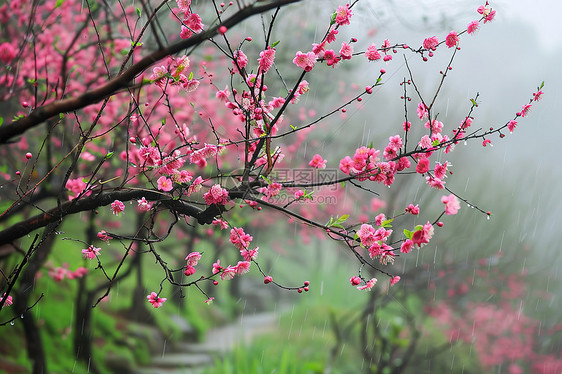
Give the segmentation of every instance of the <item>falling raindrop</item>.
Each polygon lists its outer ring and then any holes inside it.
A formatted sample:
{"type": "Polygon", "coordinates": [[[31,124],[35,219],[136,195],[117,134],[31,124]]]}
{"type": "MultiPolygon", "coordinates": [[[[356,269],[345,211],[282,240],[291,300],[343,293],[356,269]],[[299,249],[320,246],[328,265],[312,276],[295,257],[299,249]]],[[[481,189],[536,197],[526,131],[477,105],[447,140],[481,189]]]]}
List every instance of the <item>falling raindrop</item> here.
{"type": "Polygon", "coordinates": [[[488,220],[490,220],[490,216],[488,214],[487,219],[488,220]]]}
{"type": "Polygon", "coordinates": [[[467,141],[465,139],[464,143],[465,147],[467,145],[467,141]]]}
{"type": "Polygon", "coordinates": [[[20,317],[22,320],[24,318],[24,314],[21,314],[20,317]]]}
{"type": "Polygon", "coordinates": [[[14,326],[15,322],[12,320],[11,322],[10,320],[10,325],[13,326],[14,326]]]}

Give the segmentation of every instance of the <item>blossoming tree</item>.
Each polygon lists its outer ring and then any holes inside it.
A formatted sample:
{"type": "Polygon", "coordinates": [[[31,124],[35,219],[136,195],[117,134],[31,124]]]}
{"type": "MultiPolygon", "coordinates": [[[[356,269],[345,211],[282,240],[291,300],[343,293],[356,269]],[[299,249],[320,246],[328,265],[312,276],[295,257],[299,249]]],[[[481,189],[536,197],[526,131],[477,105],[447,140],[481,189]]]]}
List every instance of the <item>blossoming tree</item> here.
{"type": "MultiPolygon", "coordinates": [[[[118,0],[113,4],[71,0],[21,2],[14,0],[0,7],[2,25],[0,92],[3,110],[0,129],[1,181],[0,243],[12,260],[3,270],[1,312],[9,306],[24,317],[28,351],[37,372],[46,366],[31,310],[43,296],[30,293],[39,269],[49,265],[52,278],[81,278],[92,271],[103,280],[87,291],[76,311],[82,312],[76,323],[87,321],[87,309],[105,299],[119,280],[129,275],[141,258],[149,255],[162,272],[162,282],[145,286],[152,290],[144,299],[155,308],[165,308],[164,283],[198,289],[210,303],[214,296],[204,285],[219,285],[251,271],[261,273],[266,284],[301,293],[310,289],[305,273],[297,284],[281,284],[260,265],[259,249],[251,230],[266,230],[257,223],[252,229],[249,217],[265,220],[263,211],[275,212],[301,224],[303,237],[312,229],[344,244],[358,261],[357,274],[349,281],[360,290],[370,290],[383,280],[394,286],[401,278],[384,266],[430,242],[444,215],[455,215],[466,198],[445,186],[452,165],[443,159],[460,143],[478,141],[485,147],[513,130],[542,94],[542,83],[526,103],[497,128],[471,129],[479,97],[468,98],[464,116],[454,124],[438,121],[441,89],[459,52],[461,40],[493,20],[496,12],[487,4],[478,7],[475,19],[464,28],[410,43],[369,39],[365,34],[343,41],[337,35],[352,22],[357,1],[336,7],[331,18],[318,25],[326,31],[312,43],[302,43],[299,50],[286,50],[273,28],[284,7],[299,0],[191,4],[190,0],[151,2],[140,1],[137,7],[118,0]],[[346,151],[339,162],[318,153],[303,163],[297,151],[323,122],[335,121],[367,96],[381,94],[387,67],[402,62],[402,55],[414,56],[429,63],[435,54],[448,54],[449,61],[440,73],[439,84],[430,97],[423,94],[407,61],[408,75],[402,80],[404,115],[393,133],[379,136],[389,140],[377,148],[371,143],[346,151]],[[426,217],[415,200],[394,216],[349,215],[349,201],[322,205],[323,197],[374,191],[381,185],[391,188],[412,178],[423,178],[428,187],[442,191],[443,212],[436,217],[426,217]],[[375,80],[365,82],[332,108],[318,108],[323,114],[298,112],[306,106],[305,98],[315,89],[305,78],[359,60],[369,61],[379,73],[375,80]],[[192,236],[197,225],[224,231],[238,257],[208,258],[196,248],[183,253],[185,263],[178,267],[170,265],[160,247],[177,235],[192,236]],[[76,243],[76,254],[95,264],[73,270],[45,264],[62,239],[76,243]],[[83,237],[60,237],[62,225],[78,216],[90,223],[83,237]],[[262,13],[263,35],[245,35],[236,26],[262,13]],[[393,223],[411,216],[423,217],[419,223],[391,237],[393,223]],[[306,179],[286,170],[304,169],[317,176],[332,167],[331,177],[306,179]],[[106,256],[103,241],[119,248],[117,256],[106,256]],[[292,63],[281,64],[280,54],[291,55],[292,63]]],[[[88,360],[92,353],[87,340],[76,339],[78,359],[88,360]]]]}

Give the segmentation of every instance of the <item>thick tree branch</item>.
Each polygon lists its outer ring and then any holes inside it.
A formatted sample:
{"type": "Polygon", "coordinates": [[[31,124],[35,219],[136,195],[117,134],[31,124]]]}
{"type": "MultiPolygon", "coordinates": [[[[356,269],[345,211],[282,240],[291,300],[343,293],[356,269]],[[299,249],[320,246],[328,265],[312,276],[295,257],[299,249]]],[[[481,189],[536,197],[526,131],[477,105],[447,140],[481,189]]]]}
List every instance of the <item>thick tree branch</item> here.
{"type": "Polygon", "coordinates": [[[156,191],[137,189],[131,190],[124,190],[104,192],[80,199],[76,201],[70,201],[65,203],[60,206],[25,220],[17,223],[11,227],[0,232],[0,245],[9,243],[19,238],[28,234],[37,229],[62,219],[67,216],[81,212],[92,210],[102,206],[107,206],[116,200],[127,201],[144,197],[148,200],[153,201],[158,201],[167,208],[175,211],[179,214],[194,217],[203,224],[212,222],[212,218],[219,213],[214,214],[209,211],[217,208],[212,206],[204,210],[180,200],[173,200],[168,196],[156,191]]]}
{"type": "Polygon", "coordinates": [[[133,80],[152,65],[168,56],[199,45],[208,39],[218,34],[218,30],[220,26],[232,27],[252,16],[272,9],[301,1],[302,0],[275,0],[248,7],[242,9],[222,23],[203,32],[151,53],[105,84],[99,87],[86,92],[79,96],[57,101],[37,108],[26,117],[4,126],[0,127],[0,144],[5,144],[15,137],[38,125],[46,120],[59,114],[77,110],[98,102],[128,87],[133,80]]]}

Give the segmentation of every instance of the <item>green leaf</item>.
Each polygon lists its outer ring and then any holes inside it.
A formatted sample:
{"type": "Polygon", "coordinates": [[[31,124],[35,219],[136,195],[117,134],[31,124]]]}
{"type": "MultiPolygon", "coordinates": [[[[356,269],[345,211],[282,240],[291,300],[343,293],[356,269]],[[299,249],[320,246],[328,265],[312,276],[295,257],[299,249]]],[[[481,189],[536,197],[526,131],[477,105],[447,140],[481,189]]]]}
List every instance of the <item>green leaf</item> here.
{"type": "Polygon", "coordinates": [[[271,180],[265,176],[261,175],[259,176],[269,184],[271,184],[271,180]]]}
{"type": "Polygon", "coordinates": [[[338,13],[334,12],[331,17],[330,24],[331,25],[333,25],[336,21],[335,22],[337,14],[338,13]]]}
{"type": "Polygon", "coordinates": [[[4,121],[4,118],[2,117],[0,117],[0,125],[1,127],[4,121]]]}
{"type": "Polygon", "coordinates": [[[544,81],[542,81],[540,86],[539,89],[539,90],[543,88],[544,86],[544,81]]]}
{"type": "Polygon", "coordinates": [[[477,102],[473,99],[470,99],[471,102],[473,106],[478,106],[477,102]]]}
{"type": "Polygon", "coordinates": [[[191,81],[192,80],[194,75],[193,72],[194,71],[190,72],[188,79],[189,80],[191,81]]]}
{"type": "Polygon", "coordinates": [[[413,235],[413,232],[410,231],[406,229],[403,230],[404,236],[408,239],[412,239],[413,235]]]}
{"type": "Polygon", "coordinates": [[[393,222],[393,219],[390,219],[386,220],[381,223],[381,227],[392,227],[391,223],[393,222]]]}
{"type": "Polygon", "coordinates": [[[295,131],[297,128],[297,126],[291,125],[290,124],[291,129],[295,131]]]}
{"type": "Polygon", "coordinates": [[[108,152],[105,157],[105,160],[107,160],[111,158],[113,156],[114,152],[108,152]]]}
{"type": "Polygon", "coordinates": [[[131,44],[132,48],[139,47],[143,45],[143,43],[141,42],[136,42],[131,40],[131,44]]]}
{"type": "Polygon", "coordinates": [[[65,1],[66,0],[57,0],[55,5],[55,9],[60,7],[65,1]]]}
{"type": "Polygon", "coordinates": [[[271,47],[273,48],[277,46],[280,42],[281,41],[277,41],[273,43],[271,47]]]}
{"type": "Polygon", "coordinates": [[[140,18],[141,16],[141,10],[138,6],[136,9],[137,16],[140,18]]]}
{"type": "Polygon", "coordinates": [[[423,230],[423,225],[418,225],[416,227],[415,225],[414,233],[415,231],[419,231],[423,230]]]}
{"type": "Polygon", "coordinates": [[[439,139],[438,141],[437,139],[433,141],[432,144],[434,146],[436,146],[440,144],[439,139]]]}

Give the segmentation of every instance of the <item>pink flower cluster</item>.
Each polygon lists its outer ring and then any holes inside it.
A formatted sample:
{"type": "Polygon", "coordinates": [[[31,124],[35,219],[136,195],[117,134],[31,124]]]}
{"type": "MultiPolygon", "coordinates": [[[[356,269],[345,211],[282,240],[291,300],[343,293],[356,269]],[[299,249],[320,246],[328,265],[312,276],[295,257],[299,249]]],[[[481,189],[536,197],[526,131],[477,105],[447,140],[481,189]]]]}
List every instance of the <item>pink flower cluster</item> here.
{"type": "Polygon", "coordinates": [[[214,184],[208,192],[203,195],[204,200],[207,205],[225,205],[228,201],[229,196],[228,195],[228,191],[220,186],[220,184],[214,184]]]}
{"type": "Polygon", "coordinates": [[[312,159],[309,163],[309,166],[320,169],[325,169],[326,167],[327,160],[324,160],[319,154],[315,154],[312,159]]]}
{"type": "Polygon", "coordinates": [[[62,281],[65,277],[72,280],[73,279],[80,278],[88,273],[88,269],[83,267],[79,267],[74,271],[70,271],[68,268],[68,264],[63,264],[63,267],[57,267],[49,270],[48,275],[52,278],[57,282],[62,281]]]}
{"type": "MultiPolygon", "coordinates": [[[[74,196],[69,196],[69,199],[72,200],[78,197],[85,189],[87,185],[82,179],[83,178],[78,178],[74,179],[68,179],[65,185],[65,186],[73,195],[74,196]]],[[[91,195],[91,191],[87,191],[84,196],[88,196],[91,195]]]]}
{"type": "Polygon", "coordinates": [[[212,274],[221,273],[221,280],[229,280],[233,278],[237,275],[241,275],[248,272],[250,268],[251,262],[247,261],[239,261],[237,265],[235,266],[228,265],[226,268],[220,266],[220,260],[213,264],[212,274]]]}
{"type": "Polygon", "coordinates": [[[201,258],[201,254],[198,252],[190,252],[185,259],[187,262],[185,268],[184,274],[187,276],[193,275],[196,271],[195,267],[198,263],[198,262],[201,258]]]}
{"type": "Polygon", "coordinates": [[[253,239],[253,237],[248,234],[244,232],[243,228],[238,228],[234,227],[231,231],[230,236],[230,242],[236,246],[240,251],[247,249],[249,247],[250,243],[253,239]]]}
{"type": "MultiPolygon", "coordinates": [[[[363,181],[368,179],[389,186],[394,182],[394,178],[396,173],[410,167],[410,163],[408,159],[404,157],[400,158],[397,162],[393,161],[381,162],[378,157],[381,152],[373,148],[361,147],[356,150],[353,158],[347,156],[340,161],[339,167],[342,172],[348,175],[355,175],[358,180],[363,181]]],[[[396,146],[401,143],[396,137],[390,137],[391,141],[387,147],[387,152],[396,151],[396,146]]]]}
{"type": "Polygon", "coordinates": [[[82,249],[82,253],[85,259],[90,259],[90,260],[95,258],[100,255],[99,254],[100,248],[97,248],[92,245],[85,249],[82,249]]]}
{"type": "Polygon", "coordinates": [[[158,308],[162,306],[165,301],[166,303],[167,299],[165,298],[160,298],[155,292],[151,292],[151,294],[147,295],[148,302],[155,308],[158,308]]]}
{"type": "Polygon", "coordinates": [[[124,203],[118,200],[116,200],[112,203],[111,204],[111,209],[113,213],[114,214],[118,216],[118,215],[124,211],[125,207],[124,203]]]}
{"type": "Polygon", "coordinates": [[[415,232],[413,234],[412,238],[412,242],[420,247],[425,244],[429,243],[434,233],[434,229],[431,223],[427,222],[425,225],[421,226],[421,225],[417,227],[415,232]]]}
{"type": "MultiPolygon", "coordinates": [[[[13,304],[13,300],[12,296],[8,296],[5,301],[4,304],[4,306],[9,306],[13,304]]],[[[0,303],[6,296],[5,292],[1,298],[0,296],[0,303]]]]}

